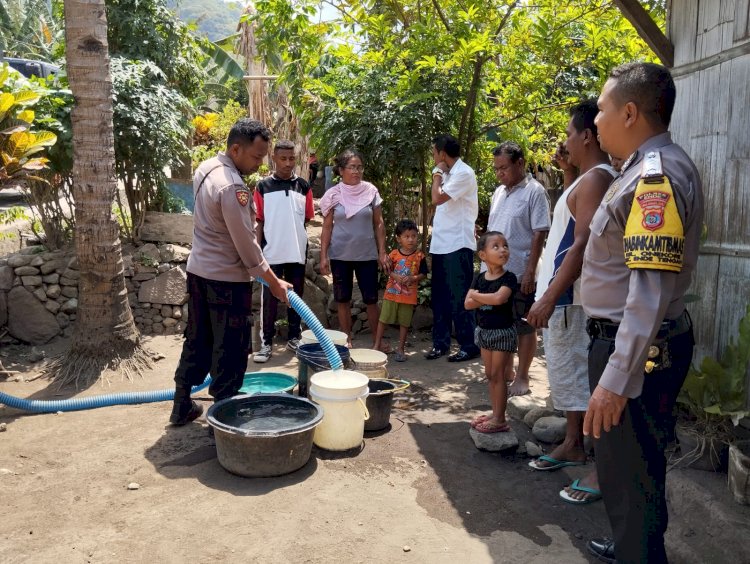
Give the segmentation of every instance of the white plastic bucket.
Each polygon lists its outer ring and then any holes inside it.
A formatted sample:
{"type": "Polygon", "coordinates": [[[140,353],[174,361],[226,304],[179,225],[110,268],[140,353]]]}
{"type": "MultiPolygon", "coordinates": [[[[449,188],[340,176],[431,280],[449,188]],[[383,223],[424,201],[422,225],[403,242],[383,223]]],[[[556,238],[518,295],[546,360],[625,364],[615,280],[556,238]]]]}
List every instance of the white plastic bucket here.
{"type": "MultiPolygon", "coordinates": [[[[348,341],[346,333],[334,330],[326,329],[326,333],[335,345],[346,346],[348,341]]],[[[300,342],[302,344],[318,343],[319,342],[313,331],[308,329],[301,333],[300,342]]]]}
{"type": "Polygon", "coordinates": [[[370,417],[364,400],[367,396],[369,379],[363,374],[347,370],[318,372],[311,377],[309,390],[311,399],[323,408],[324,414],[321,424],[316,427],[313,441],[320,448],[333,451],[341,451],[357,448],[361,445],[364,435],[364,423],[370,417]]]}
{"type": "Polygon", "coordinates": [[[386,366],[388,362],[387,355],[383,352],[371,349],[361,349],[350,349],[350,356],[353,365],[352,368],[356,371],[361,373],[372,379],[384,379],[388,378],[388,372],[386,366]]]}

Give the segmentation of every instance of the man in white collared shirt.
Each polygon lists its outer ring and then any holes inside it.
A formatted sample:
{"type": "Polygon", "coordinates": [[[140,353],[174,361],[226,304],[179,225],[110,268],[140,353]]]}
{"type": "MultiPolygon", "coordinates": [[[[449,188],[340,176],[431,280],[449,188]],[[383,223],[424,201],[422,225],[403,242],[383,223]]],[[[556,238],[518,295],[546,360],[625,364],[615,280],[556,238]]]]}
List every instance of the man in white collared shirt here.
{"type": "Polygon", "coordinates": [[[478,209],[478,192],[475,171],[460,159],[460,146],[457,140],[449,135],[440,135],[433,140],[433,156],[436,164],[432,178],[432,202],[436,207],[433,224],[430,252],[432,259],[432,272],[433,348],[424,356],[428,359],[435,359],[450,352],[452,325],[461,350],[447,358],[451,362],[465,361],[478,356],[479,350],[474,341],[475,320],[473,313],[466,311],[463,304],[473,278],[476,243],[474,232],[478,209]]]}

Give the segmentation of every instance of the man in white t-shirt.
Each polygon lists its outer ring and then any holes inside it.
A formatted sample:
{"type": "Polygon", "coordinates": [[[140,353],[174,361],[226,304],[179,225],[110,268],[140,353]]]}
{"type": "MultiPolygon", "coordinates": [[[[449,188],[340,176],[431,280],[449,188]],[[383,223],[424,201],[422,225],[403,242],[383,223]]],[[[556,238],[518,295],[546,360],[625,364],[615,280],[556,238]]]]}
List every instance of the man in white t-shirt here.
{"type": "Polygon", "coordinates": [[[451,362],[458,362],[472,359],[479,355],[479,350],[474,341],[475,318],[473,312],[466,311],[463,304],[472,281],[474,269],[474,253],[476,249],[475,224],[478,213],[478,190],[474,170],[460,159],[460,146],[457,140],[449,135],[440,135],[433,140],[433,157],[436,165],[432,172],[432,202],[436,207],[433,224],[430,252],[432,260],[432,273],[433,347],[425,356],[429,361],[449,353],[451,342],[451,328],[454,327],[460,350],[447,358],[451,362]]]}
{"type": "Polygon", "coordinates": [[[509,389],[509,396],[529,394],[529,371],[536,349],[537,340],[536,331],[524,319],[534,300],[536,280],[536,269],[550,225],[550,214],[549,201],[544,187],[527,173],[523,149],[516,142],[504,142],[493,150],[494,166],[497,180],[501,183],[492,198],[487,230],[502,232],[508,241],[510,256],[506,268],[517,276],[520,287],[514,298],[517,317],[518,343],[518,368],[513,379],[511,374],[505,376],[513,381],[509,389]]]}

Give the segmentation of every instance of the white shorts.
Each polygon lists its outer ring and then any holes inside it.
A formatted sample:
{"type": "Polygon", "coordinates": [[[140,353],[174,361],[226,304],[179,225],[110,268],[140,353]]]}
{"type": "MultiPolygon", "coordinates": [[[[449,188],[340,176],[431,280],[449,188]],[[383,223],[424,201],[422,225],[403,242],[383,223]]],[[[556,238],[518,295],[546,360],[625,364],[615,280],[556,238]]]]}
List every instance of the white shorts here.
{"type": "Polygon", "coordinates": [[[554,408],[561,411],[587,411],[590,394],[588,371],[588,346],[590,339],[586,332],[587,317],[580,305],[556,308],[548,323],[549,328],[543,330],[544,347],[547,363],[548,375],[554,408]]]}

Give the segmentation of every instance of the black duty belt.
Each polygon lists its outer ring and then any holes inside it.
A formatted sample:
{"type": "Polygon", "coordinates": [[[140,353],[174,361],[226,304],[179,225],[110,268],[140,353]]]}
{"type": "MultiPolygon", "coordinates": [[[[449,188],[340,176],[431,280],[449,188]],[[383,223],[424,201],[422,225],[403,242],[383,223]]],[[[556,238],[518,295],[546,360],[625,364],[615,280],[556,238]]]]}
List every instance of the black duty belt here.
{"type": "MultiPolygon", "coordinates": [[[[692,322],[688,313],[685,310],[679,317],[672,320],[666,320],[661,324],[655,337],[655,341],[663,341],[684,333],[688,331],[692,328],[692,322]]],[[[587,322],[587,333],[593,338],[614,341],[619,328],[619,324],[606,319],[589,318],[587,322]]]]}

